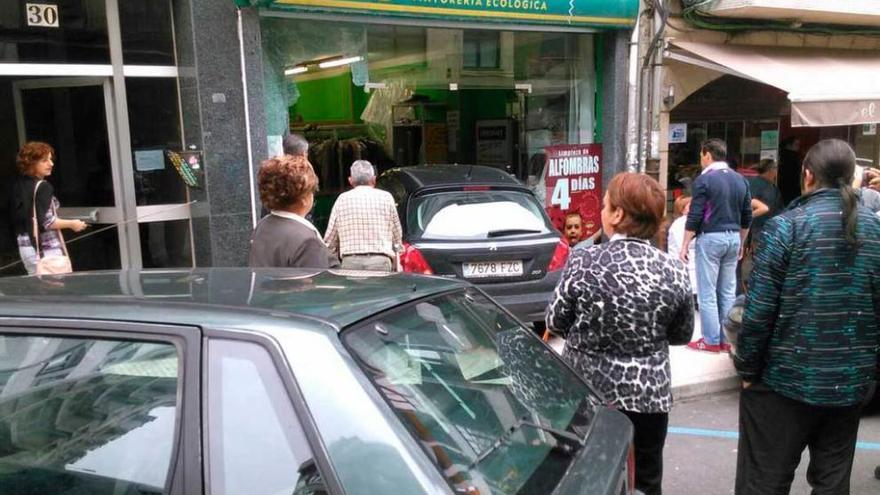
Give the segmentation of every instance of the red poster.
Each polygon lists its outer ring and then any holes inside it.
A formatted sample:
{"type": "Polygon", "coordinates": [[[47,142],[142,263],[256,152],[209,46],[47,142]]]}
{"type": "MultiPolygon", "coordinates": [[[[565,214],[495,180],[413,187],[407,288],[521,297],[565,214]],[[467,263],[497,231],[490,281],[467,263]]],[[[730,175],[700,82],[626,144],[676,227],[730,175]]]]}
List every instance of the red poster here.
{"type": "Polygon", "coordinates": [[[544,177],[546,188],[546,210],[556,228],[562,232],[567,213],[579,212],[583,221],[583,233],[581,239],[586,239],[601,230],[602,190],[602,153],[601,144],[580,144],[576,145],[557,145],[544,148],[547,158],[544,177]]]}

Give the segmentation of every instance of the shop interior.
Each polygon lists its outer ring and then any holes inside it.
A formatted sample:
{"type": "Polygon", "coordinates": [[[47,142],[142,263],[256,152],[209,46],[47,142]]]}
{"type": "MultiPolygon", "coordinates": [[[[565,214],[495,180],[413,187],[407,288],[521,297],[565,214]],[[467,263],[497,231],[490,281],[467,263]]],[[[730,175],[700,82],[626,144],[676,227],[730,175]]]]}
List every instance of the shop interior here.
{"type": "Polygon", "coordinates": [[[356,159],[369,159],[381,173],[389,168],[422,164],[462,163],[498,167],[526,182],[536,183],[545,162],[543,148],[550,145],[592,143],[598,133],[594,36],[585,34],[441,28],[331,22],[265,16],[261,21],[268,134],[270,154],[280,152],[280,139],[287,131],[303,134],[310,143],[310,159],[319,176],[321,192],[316,203],[315,224],[322,229],[335,195],[345,189],[349,165],[356,159]]]}
{"type": "Polygon", "coordinates": [[[728,161],[731,166],[745,173],[762,159],[775,159],[779,166],[778,186],[787,200],[799,196],[801,162],[808,149],[821,139],[836,138],[849,142],[855,150],[859,165],[877,167],[880,148],[876,125],[865,125],[822,127],[791,127],[790,102],[785,92],[768,85],[730,75],[726,75],[713,81],[691,95],[672,111],[670,121],[669,165],[668,188],[676,195],[688,192],[691,182],[700,173],[699,156],[700,143],[709,138],[722,138],[728,144],[728,161]]]}

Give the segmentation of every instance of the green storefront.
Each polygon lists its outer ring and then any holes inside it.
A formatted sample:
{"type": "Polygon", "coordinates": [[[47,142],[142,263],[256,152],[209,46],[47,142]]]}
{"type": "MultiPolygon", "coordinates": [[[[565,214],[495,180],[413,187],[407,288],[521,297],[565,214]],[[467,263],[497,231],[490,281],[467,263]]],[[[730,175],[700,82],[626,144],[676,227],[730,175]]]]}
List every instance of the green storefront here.
{"type": "Polygon", "coordinates": [[[305,136],[310,142],[310,158],[322,182],[315,223],[321,228],[333,200],[344,186],[348,167],[354,159],[369,159],[380,172],[392,167],[428,163],[466,163],[501,167],[525,181],[535,181],[544,162],[543,148],[554,145],[604,143],[606,160],[621,160],[625,114],[625,78],[629,38],[638,8],[638,1],[574,0],[251,0],[237,0],[238,6],[259,11],[260,82],[264,103],[266,150],[269,155],[280,153],[281,138],[291,131],[305,136]]]}

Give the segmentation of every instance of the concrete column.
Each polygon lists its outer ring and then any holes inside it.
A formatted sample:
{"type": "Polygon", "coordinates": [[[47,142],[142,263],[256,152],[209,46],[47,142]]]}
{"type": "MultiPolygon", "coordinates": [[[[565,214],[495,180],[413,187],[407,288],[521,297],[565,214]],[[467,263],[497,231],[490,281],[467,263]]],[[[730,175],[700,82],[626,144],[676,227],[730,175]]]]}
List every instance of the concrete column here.
{"type": "Polygon", "coordinates": [[[600,85],[603,105],[602,116],[602,139],[604,164],[603,177],[603,189],[615,174],[626,170],[626,130],[627,108],[627,83],[629,52],[629,42],[632,32],[628,30],[615,30],[606,32],[600,35],[604,37],[604,51],[601,55],[604,68],[600,85]]]}
{"type": "MultiPolygon", "coordinates": [[[[242,266],[246,264],[255,206],[251,189],[251,171],[255,168],[249,160],[265,156],[266,138],[252,135],[249,154],[247,129],[264,129],[262,107],[252,101],[262,99],[262,81],[260,64],[248,65],[245,74],[256,79],[248,83],[249,120],[246,115],[241,62],[241,47],[238,34],[238,13],[232,1],[222,2],[214,0],[174,0],[175,29],[185,146],[193,146],[204,151],[204,182],[202,190],[192,190],[191,199],[198,201],[193,206],[193,234],[197,266],[242,266]]],[[[245,55],[250,64],[260,59],[259,22],[255,9],[244,9],[242,13],[245,55]]]]}

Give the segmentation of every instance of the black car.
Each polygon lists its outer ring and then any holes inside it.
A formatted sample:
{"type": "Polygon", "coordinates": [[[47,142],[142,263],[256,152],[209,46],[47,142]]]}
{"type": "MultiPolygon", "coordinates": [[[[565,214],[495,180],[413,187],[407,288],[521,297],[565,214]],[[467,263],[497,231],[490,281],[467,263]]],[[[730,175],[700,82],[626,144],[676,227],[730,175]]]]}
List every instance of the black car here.
{"type": "Polygon", "coordinates": [[[395,200],[403,229],[404,251],[401,257],[401,266],[404,271],[465,279],[479,286],[520,319],[527,322],[542,322],[549,296],[555,287],[568,256],[569,247],[555,228],[532,192],[524,185],[501,170],[489,167],[469,165],[429,165],[393,169],[381,174],[376,186],[391,193],[395,200]]]}
{"type": "Polygon", "coordinates": [[[622,413],[604,406],[599,396],[543,342],[473,286],[456,280],[398,274],[334,271],[213,269],[135,272],[95,272],[61,276],[0,279],[0,492],[5,495],[312,494],[495,494],[618,495],[631,493],[633,468],[632,426],[622,413]]]}

